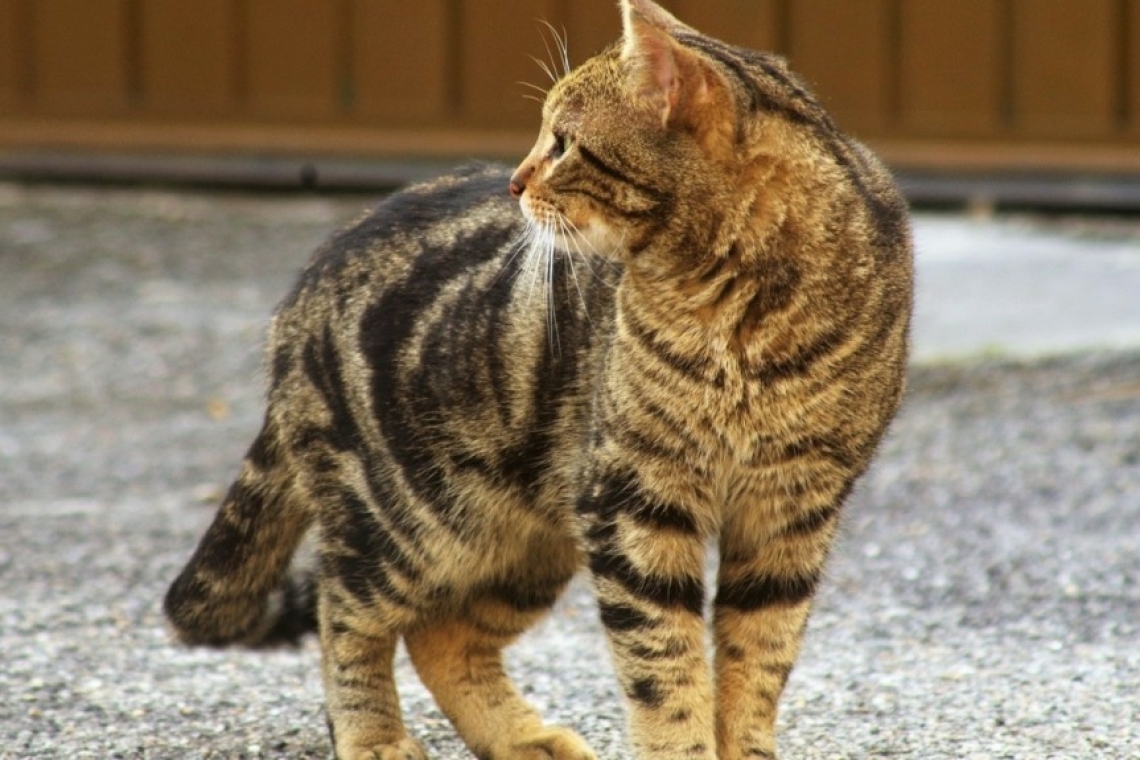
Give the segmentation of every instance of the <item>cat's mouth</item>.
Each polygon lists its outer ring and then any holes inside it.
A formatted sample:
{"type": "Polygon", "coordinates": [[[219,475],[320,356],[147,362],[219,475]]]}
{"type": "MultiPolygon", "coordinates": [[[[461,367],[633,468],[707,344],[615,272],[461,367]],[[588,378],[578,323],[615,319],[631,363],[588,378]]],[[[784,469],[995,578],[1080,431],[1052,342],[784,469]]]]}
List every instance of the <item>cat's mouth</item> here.
{"type": "Polygon", "coordinates": [[[620,243],[599,220],[589,219],[582,223],[576,223],[568,216],[549,203],[534,200],[529,194],[520,198],[519,204],[527,225],[526,237],[533,243],[541,245],[545,249],[569,255],[588,256],[616,259],[620,243]]]}
{"type": "Polygon", "coordinates": [[[527,236],[531,243],[551,252],[555,251],[565,254],[576,254],[588,252],[590,247],[582,234],[569,218],[548,204],[528,202],[528,197],[524,196],[520,201],[520,206],[527,225],[527,236]]]}

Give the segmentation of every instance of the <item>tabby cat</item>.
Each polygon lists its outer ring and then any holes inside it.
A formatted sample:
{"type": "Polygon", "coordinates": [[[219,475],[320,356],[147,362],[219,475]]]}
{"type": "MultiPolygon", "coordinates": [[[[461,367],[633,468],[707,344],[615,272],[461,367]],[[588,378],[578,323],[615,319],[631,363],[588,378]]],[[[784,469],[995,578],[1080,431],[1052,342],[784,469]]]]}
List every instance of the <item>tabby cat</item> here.
{"type": "Polygon", "coordinates": [[[188,644],[256,643],[318,628],[331,737],[341,760],[418,760],[426,754],[404,729],[393,676],[393,653],[401,638],[419,675],[474,755],[494,760],[579,760],[595,756],[576,733],[544,724],[503,672],[502,649],[546,614],[579,567],[588,566],[628,711],[635,756],[641,758],[775,758],[777,702],[793,665],[845,498],[868,463],[903,393],[912,287],[911,247],[905,205],[886,170],[866,148],[844,136],[783,60],[705,37],[648,0],[622,0],[624,39],[557,81],[546,97],[538,142],[516,171],[478,167],[397,193],[323,246],[277,311],[270,330],[268,412],[238,476],[196,552],[168,593],[165,609],[179,639],[188,644]],[[720,566],[710,610],[715,659],[706,658],[705,546],[716,539],[720,566]],[[316,533],[316,576],[290,572],[291,557],[311,527],[316,533]]]}

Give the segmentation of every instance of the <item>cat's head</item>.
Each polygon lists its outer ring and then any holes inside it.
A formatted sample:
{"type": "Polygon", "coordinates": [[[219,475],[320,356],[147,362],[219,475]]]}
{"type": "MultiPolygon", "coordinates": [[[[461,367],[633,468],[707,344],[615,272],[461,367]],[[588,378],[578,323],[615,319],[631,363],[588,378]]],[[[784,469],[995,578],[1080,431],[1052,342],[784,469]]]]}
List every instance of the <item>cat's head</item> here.
{"type": "Polygon", "coordinates": [[[828,119],[810,94],[779,57],[732,46],[692,30],[650,0],[621,0],[624,32],[621,42],[581,65],[554,85],[544,102],[542,127],[534,148],[514,173],[510,186],[529,221],[566,251],[590,249],[628,263],[646,250],[687,250],[706,255],[751,223],[747,217],[756,202],[755,187],[779,179],[774,157],[793,155],[803,141],[804,123],[827,128],[828,119]]]}

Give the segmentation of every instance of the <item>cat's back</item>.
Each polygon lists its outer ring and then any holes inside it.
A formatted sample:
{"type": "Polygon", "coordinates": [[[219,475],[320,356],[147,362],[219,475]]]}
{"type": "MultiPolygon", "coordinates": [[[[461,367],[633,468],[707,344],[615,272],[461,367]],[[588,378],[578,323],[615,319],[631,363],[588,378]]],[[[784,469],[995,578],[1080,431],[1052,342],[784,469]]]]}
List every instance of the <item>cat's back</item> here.
{"type": "Polygon", "coordinates": [[[279,308],[278,319],[299,310],[336,306],[343,311],[366,295],[374,297],[405,283],[421,289],[494,260],[519,237],[523,218],[506,190],[510,171],[499,165],[473,165],[435,179],[409,187],[386,198],[369,212],[332,235],[316,252],[279,308]]]}

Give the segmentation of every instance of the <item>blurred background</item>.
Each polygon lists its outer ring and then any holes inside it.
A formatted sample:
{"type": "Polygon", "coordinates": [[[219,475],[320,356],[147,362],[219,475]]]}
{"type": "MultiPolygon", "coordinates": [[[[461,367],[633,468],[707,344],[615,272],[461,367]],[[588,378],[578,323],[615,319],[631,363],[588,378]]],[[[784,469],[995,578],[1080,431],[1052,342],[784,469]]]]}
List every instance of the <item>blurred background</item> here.
{"type": "MultiPolygon", "coordinates": [[[[529,149],[540,110],[522,81],[545,87],[550,82],[532,58],[549,61],[558,56],[548,23],[568,40],[570,61],[576,64],[618,37],[616,0],[26,0],[0,0],[0,172],[10,177],[160,178],[289,184],[370,186],[409,178],[468,155],[514,159],[529,149]]],[[[843,128],[874,145],[902,175],[913,198],[932,201],[975,197],[1029,201],[1095,195],[1106,205],[1140,207],[1140,191],[1121,178],[1140,175],[1140,0],[673,0],[662,3],[695,27],[732,42],[782,53],[813,83],[843,128]],[[1044,186],[1040,179],[1092,176],[1098,185],[1044,186]]]]}

